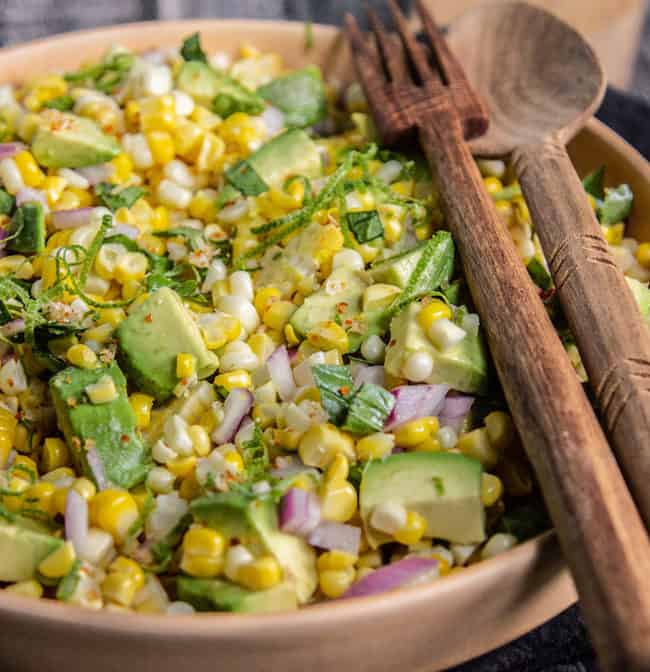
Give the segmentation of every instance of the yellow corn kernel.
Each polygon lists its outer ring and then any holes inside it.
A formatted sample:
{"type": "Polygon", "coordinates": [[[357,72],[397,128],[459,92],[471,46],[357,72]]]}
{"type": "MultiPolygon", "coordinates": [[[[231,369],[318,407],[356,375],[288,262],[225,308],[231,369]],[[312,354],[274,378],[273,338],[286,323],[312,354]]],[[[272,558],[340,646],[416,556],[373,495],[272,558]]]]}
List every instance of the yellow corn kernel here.
{"type": "Polygon", "coordinates": [[[92,194],[88,191],[75,187],[68,187],[66,191],[71,194],[77,197],[79,205],[79,207],[90,207],[93,203],[93,198],[92,194]]]}
{"type": "Polygon", "coordinates": [[[55,469],[69,465],[71,462],[71,458],[69,450],[66,444],[61,438],[49,437],[44,440],[41,457],[41,461],[44,472],[50,472],[55,469]]]}
{"type": "Polygon", "coordinates": [[[616,246],[620,245],[623,239],[624,235],[624,224],[621,222],[608,226],[602,226],[601,229],[604,237],[608,244],[616,246]]]}
{"type": "Polygon", "coordinates": [[[334,550],[325,552],[318,557],[317,562],[317,568],[319,572],[322,572],[332,570],[343,570],[354,566],[357,561],[357,556],[347,552],[339,550],[334,550]]]}
{"type": "Polygon", "coordinates": [[[271,588],[279,583],[282,579],[282,571],[280,565],[274,557],[270,556],[264,556],[250,563],[240,566],[237,572],[236,577],[238,583],[251,590],[265,590],[271,588]]]}
{"type": "Polygon", "coordinates": [[[216,168],[225,151],[225,143],[221,138],[210,132],[206,132],[200,144],[199,150],[195,160],[196,169],[200,172],[207,172],[216,168]]]}
{"type": "Polygon", "coordinates": [[[125,607],[130,607],[136,594],[145,585],[145,576],[141,567],[133,560],[124,556],[120,556],[112,562],[107,571],[107,575],[102,583],[102,592],[105,598],[110,601],[125,607]]]}
{"type": "Polygon", "coordinates": [[[236,388],[243,388],[252,389],[253,385],[251,377],[248,371],[242,370],[235,370],[230,372],[217,375],[213,380],[213,384],[219,387],[223,387],[225,390],[230,391],[236,388]]]}
{"type": "Polygon", "coordinates": [[[241,456],[237,450],[227,450],[223,455],[225,461],[234,468],[239,473],[244,472],[245,466],[243,460],[241,456]]]}
{"type": "Polygon", "coordinates": [[[176,358],[176,376],[181,379],[185,378],[189,378],[196,373],[196,359],[195,355],[188,353],[179,353],[176,358]]]}
{"type": "Polygon", "coordinates": [[[114,277],[122,285],[130,281],[140,282],[146,275],[148,268],[148,261],[145,254],[138,252],[127,252],[118,258],[114,267],[114,277]]]}
{"type": "Polygon", "coordinates": [[[170,133],[164,130],[151,130],[145,136],[155,164],[159,165],[163,165],[174,159],[175,151],[174,143],[170,133]]]}
{"type": "Polygon", "coordinates": [[[15,458],[12,466],[15,477],[30,483],[37,479],[39,474],[37,464],[31,457],[24,455],[17,455],[15,458]]]}
{"type": "Polygon", "coordinates": [[[304,184],[302,180],[293,180],[289,185],[286,192],[290,195],[294,202],[296,207],[299,207],[303,203],[305,192],[305,188],[304,184]]]}
{"type": "Polygon", "coordinates": [[[438,418],[434,416],[430,416],[421,418],[404,423],[394,430],[395,441],[398,446],[407,447],[414,447],[421,443],[431,436],[437,433],[439,426],[438,418]]]}
{"type": "Polygon", "coordinates": [[[30,187],[39,187],[45,179],[45,175],[42,171],[31,153],[27,149],[15,154],[14,159],[24,183],[30,187]]]}
{"type": "Polygon", "coordinates": [[[25,114],[20,121],[17,129],[19,137],[26,143],[31,143],[32,140],[42,122],[42,119],[38,114],[25,114]]]}
{"type": "Polygon", "coordinates": [[[405,526],[393,535],[394,539],[401,544],[408,545],[416,544],[424,536],[426,529],[426,520],[422,515],[414,511],[408,511],[405,526]]]}
{"type": "Polygon", "coordinates": [[[177,154],[188,161],[194,161],[200,150],[201,142],[206,132],[197,123],[182,118],[178,118],[173,134],[175,149],[177,154]]]}
{"type": "Polygon", "coordinates": [[[360,555],[357,564],[357,568],[369,568],[374,569],[382,566],[382,559],[380,551],[377,550],[373,551],[369,551],[360,555]]]}
{"type": "Polygon", "coordinates": [[[29,260],[22,255],[11,255],[0,259],[0,276],[4,276],[12,274],[16,276],[19,279],[31,279],[33,275],[33,267],[29,260]]]}
{"type": "Polygon", "coordinates": [[[335,599],[344,594],[346,590],[350,587],[354,580],[356,575],[354,568],[349,568],[342,570],[330,570],[324,571],[319,574],[319,586],[322,593],[328,598],[335,599]]]}
{"type": "MultiPolygon", "coordinates": [[[[111,178],[112,182],[120,184],[128,180],[131,176],[133,172],[133,164],[128,154],[124,153],[121,153],[111,161],[113,168],[113,173],[111,178]]],[[[127,110],[133,101],[130,101],[127,105],[127,110]]]]}
{"type": "Polygon", "coordinates": [[[278,300],[271,303],[264,312],[262,319],[265,325],[273,330],[282,331],[293,313],[297,309],[296,305],[289,301],[283,300],[278,300]]]}
{"type": "Polygon", "coordinates": [[[168,209],[164,206],[159,205],[153,209],[151,216],[151,229],[154,231],[163,231],[169,229],[169,216],[168,209]]]}
{"type": "Polygon", "coordinates": [[[211,440],[207,430],[202,425],[190,425],[188,432],[192,441],[194,453],[200,457],[204,457],[209,454],[211,446],[211,440]]]}
{"type": "Polygon", "coordinates": [[[26,508],[36,510],[44,513],[48,516],[55,515],[53,497],[56,491],[56,487],[52,483],[46,482],[39,482],[32,485],[25,490],[23,501],[26,508]]]}
{"type": "Polygon", "coordinates": [[[412,196],[414,188],[414,184],[413,180],[401,180],[391,184],[391,190],[399,195],[406,197],[412,196]]]}
{"type": "Polygon", "coordinates": [[[260,288],[255,295],[254,301],[254,305],[258,313],[261,315],[269,308],[272,303],[280,299],[282,295],[280,290],[272,286],[260,288]]]}
{"type": "Polygon", "coordinates": [[[89,479],[85,477],[76,478],[71,487],[87,501],[94,497],[97,491],[96,487],[93,482],[89,479]]]}
{"type": "Polygon", "coordinates": [[[208,131],[214,130],[221,122],[221,118],[213,113],[205,107],[201,105],[195,105],[190,117],[196,123],[203,128],[208,131]]]}
{"type": "Polygon", "coordinates": [[[175,477],[183,479],[193,473],[196,467],[197,460],[196,456],[188,456],[190,457],[181,458],[167,462],[165,466],[175,477]]]}
{"type": "Polygon", "coordinates": [[[342,453],[349,460],[355,460],[354,443],[352,438],[330,423],[319,425],[312,425],[302,437],[299,446],[299,453],[302,460],[307,466],[314,466],[322,469],[327,467],[338,453],[342,453]]]}
{"type": "Polygon", "coordinates": [[[220,137],[227,143],[236,147],[242,151],[249,151],[252,145],[262,140],[262,131],[256,120],[247,114],[238,112],[231,115],[225,120],[218,129],[220,137]]]}
{"type": "Polygon", "coordinates": [[[57,488],[52,498],[52,508],[55,513],[63,516],[65,512],[65,508],[66,504],[67,496],[69,489],[67,488],[57,488]]]}
{"type": "Polygon", "coordinates": [[[52,209],[55,211],[77,209],[81,207],[81,203],[77,195],[69,189],[65,189],[62,193],[57,202],[53,205],[52,209]]]}
{"type": "Polygon", "coordinates": [[[91,403],[96,405],[100,404],[109,403],[115,400],[118,396],[116,385],[112,377],[108,375],[104,375],[95,383],[93,383],[85,387],[85,391],[91,403]]]}
{"type": "Polygon", "coordinates": [[[501,452],[505,451],[512,443],[516,437],[516,431],[510,415],[502,411],[493,411],[485,417],[484,422],[490,444],[501,452]]]}
{"type": "MultiPolygon", "coordinates": [[[[132,301],[139,295],[142,286],[139,280],[132,279],[128,279],[123,282],[121,291],[121,295],[123,300],[132,301]]],[[[133,310],[138,305],[135,301],[130,305],[133,310]]],[[[141,300],[144,301],[144,298],[141,300]]]]}
{"type": "Polygon", "coordinates": [[[636,254],[636,258],[639,264],[645,268],[650,268],[650,243],[645,242],[640,244],[637,249],[636,254]]]}
{"type": "Polygon", "coordinates": [[[207,347],[212,350],[219,349],[228,343],[235,340],[240,336],[242,329],[240,321],[235,317],[223,314],[217,319],[207,325],[201,330],[207,347]]]}
{"type": "Polygon", "coordinates": [[[341,453],[337,453],[327,468],[324,480],[327,482],[341,481],[347,479],[349,472],[349,463],[346,457],[341,453]]]}
{"type": "Polygon", "coordinates": [[[442,447],[439,440],[432,436],[430,436],[422,442],[418,444],[411,449],[417,452],[438,452],[442,450],[442,447]]]}
{"type": "Polygon", "coordinates": [[[426,332],[435,321],[441,318],[445,318],[451,320],[453,316],[451,308],[443,301],[436,299],[435,298],[421,309],[417,316],[418,323],[426,332]]]}
{"type": "Polygon", "coordinates": [[[41,480],[48,482],[54,482],[58,481],[62,479],[73,478],[75,477],[75,473],[73,469],[69,467],[62,467],[54,470],[43,475],[41,480]]]}
{"type": "Polygon", "coordinates": [[[494,505],[503,496],[503,485],[499,477],[495,475],[487,473],[482,473],[481,492],[481,499],[484,506],[488,507],[494,505]]]}
{"type": "Polygon", "coordinates": [[[204,190],[199,190],[194,196],[190,202],[188,209],[191,217],[199,219],[206,223],[214,220],[217,214],[216,201],[215,197],[204,190]]]}
{"type": "Polygon", "coordinates": [[[154,400],[151,396],[141,393],[134,393],[129,396],[129,401],[136,417],[136,426],[140,429],[144,429],[148,427],[151,421],[151,412],[154,400]]]}
{"type": "Polygon", "coordinates": [[[4,468],[7,462],[9,454],[16,441],[18,422],[11,412],[4,408],[0,407],[0,469],[4,468]]]}
{"type": "Polygon", "coordinates": [[[513,222],[514,214],[514,210],[512,205],[510,201],[504,200],[496,201],[494,205],[497,212],[504,223],[509,226],[513,222]]]}
{"type": "Polygon", "coordinates": [[[70,572],[74,563],[76,556],[72,542],[67,541],[59,548],[48,555],[38,566],[38,570],[41,575],[48,578],[61,578],[70,572]]]}
{"type": "Polygon", "coordinates": [[[403,223],[396,217],[393,216],[384,218],[384,238],[387,243],[395,243],[399,241],[403,233],[403,223]]]}
{"type": "Polygon", "coordinates": [[[358,441],[355,448],[358,459],[362,461],[367,461],[373,459],[380,459],[390,454],[395,444],[394,438],[389,434],[379,432],[362,438],[358,441]]]}
{"type": "Polygon", "coordinates": [[[90,519],[92,524],[111,534],[118,544],[127,538],[129,528],[134,524],[138,517],[138,509],[136,501],[128,491],[113,489],[106,489],[96,494],[89,502],[90,519]]]}
{"type": "Polygon", "coordinates": [[[307,340],[312,346],[318,350],[328,350],[335,349],[342,353],[348,352],[349,344],[348,336],[344,329],[334,321],[325,321],[317,324],[307,333],[307,340]]]}
{"type": "Polygon", "coordinates": [[[95,352],[85,345],[81,344],[77,344],[70,347],[66,353],[66,357],[69,362],[75,366],[85,369],[89,369],[94,368],[97,364],[97,356],[95,352]]]}
{"type": "Polygon", "coordinates": [[[225,538],[217,531],[205,527],[193,526],[185,533],[182,545],[182,559],[180,565],[181,570],[193,576],[204,578],[214,577],[221,573],[223,566],[226,543],[225,538]]]}
{"type": "Polygon", "coordinates": [[[43,594],[43,587],[37,580],[32,579],[29,580],[18,582],[8,586],[4,590],[8,592],[26,597],[41,598],[43,594]]]}
{"type": "Polygon", "coordinates": [[[498,178],[491,176],[484,178],[483,179],[484,184],[488,193],[493,194],[498,192],[503,189],[503,184],[498,178]]]}
{"type": "Polygon", "coordinates": [[[288,428],[276,429],[274,433],[274,442],[279,446],[288,451],[297,451],[302,434],[303,433],[294,429],[288,428]]]}
{"type": "Polygon", "coordinates": [[[116,327],[127,318],[123,308],[105,308],[100,310],[100,317],[98,323],[101,324],[109,324],[114,327],[116,327]]]}
{"type": "MultiPolygon", "coordinates": [[[[27,428],[24,424],[18,424],[15,428],[15,432],[13,435],[13,447],[20,453],[31,453],[32,451],[33,438],[30,440],[29,432],[27,428]]],[[[0,453],[11,438],[11,436],[6,428],[0,426],[0,453]]],[[[1,461],[0,459],[0,468],[2,468],[1,461]]],[[[5,408],[3,411],[7,412],[5,408]]]]}
{"type": "Polygon", "coordinates": [[[298,345],[300,342],[299,338],[298,338],[292,325],[286,324],[284,328],[284,335],[288,345],[291,347],[298,345]]]}
{"type": "Polygon", "coordinates": [[[321,515],[323,519],[339,522],[345,522],[351,519],[357,511],[357,496],[356,489],[346,480],[337,479],[339,480],[329,480],[323,483],[320,490],[321,510],[321,515]]]}
{"type": "Polygon", "coordinates": [[[498,463],[500,456],[498,449],[490,443],[486,428],[479,428],[461,435],[458,440],[456,447],[464,454],[479,460],[485,469],[491,469],[498,463]]]}
{"type": "Polygon", "coordinates": [[[113,328],[107,324],[106,324],[88,329],[83,333],[82,337],[86,344],[90,341],[93,341],[101,345],[109,341],[113,333],[113,328]]]}
{"type": "Polygon", "coordinates": [[[196,477],[195,471],[192,471],[187,477],[183,479],[178,490],[179,496],[185,500],[190,501],[201,495],[203,490],[196,477]]]}
{"type": "MultiPolygon", "coordinates": [[[[53,206],[60,198],[67,185],[67,181],[64,178],[56,176],[49,176],[44,179],[40,187],[45,193],[48,201],[48,205],[53,206]]],[[[67,235],[71,234],[68,230],[67,235]]]]}
{"type": "Polygon", "coordinates": [[[0,497],[0,502],[10,513],[17,513],[23,508],[24,502],[24,493],[29,487],[31,481],[14,476],[9,481],[9,482],[5,488],[6,492],[0,497]]]}

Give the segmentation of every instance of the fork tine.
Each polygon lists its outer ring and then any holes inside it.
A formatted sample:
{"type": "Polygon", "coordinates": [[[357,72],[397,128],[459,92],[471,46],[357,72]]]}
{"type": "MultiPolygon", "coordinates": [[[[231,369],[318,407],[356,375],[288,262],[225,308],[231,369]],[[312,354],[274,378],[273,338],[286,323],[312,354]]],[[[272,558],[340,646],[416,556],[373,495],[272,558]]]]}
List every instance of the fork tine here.
{"type": "Polygon", "coordinates": [[[423,0],[416,0],[416,7],[421,19],[424,31],[427,36],[440,68],[442,77],[449,83],[453,81],[462,80],[466,79],[462,67],[449,48],[445,39],[438,25],[435,21],[430,11],[425,5],[423,0]]]}
{"type": "Polygon", "coordinates": [[[366,4],[366,11],[370,26],[375,36],[376,42],[390,79],[394,82],[406,82],[410,81],[410,75],[407,64],[402,57],[402,50],[401,46],[387,30],[375,11],[366,4]]]}
{"type": "Polygon", "coordinates": [[[375,67],[378,65],[376,56],[370,48],[363,34],[360,29],[355,17],[351,13],[346,13],[345,18],[346,31],[351,44],[353,48],[353,58],[358,62],[365,61],[364,66],[375,67]]]}
{"type": "Polygon", "coordinates": [[[394,21],[397,30],[401,38],[405,50],[408,54],[422,82],[430,82],[436,79],[434,71],[430,66],[423,50],[414,37],[402,12],[395,0],[388,0],[388,5],[394,21]]]}

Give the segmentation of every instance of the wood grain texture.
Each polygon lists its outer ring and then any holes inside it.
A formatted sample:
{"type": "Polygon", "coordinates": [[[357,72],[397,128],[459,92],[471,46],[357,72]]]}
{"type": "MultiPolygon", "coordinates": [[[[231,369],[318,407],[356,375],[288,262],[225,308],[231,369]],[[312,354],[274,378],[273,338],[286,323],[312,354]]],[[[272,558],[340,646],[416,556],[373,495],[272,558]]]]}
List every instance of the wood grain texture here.
{"type": "Polygon", "coordinates": [[[650,528],[650,336],[621,271],[617,268],[563,144],[586,122],[601,99],[605,81],[599,61],[587,42],[574,30],[544,10],[521,3],[508,3],[494,7],[475,9],[452,26],[451,39],[460,52],[470,80],[484,98],[490,112],[491,124],[487,134],[472,146],[474,153],[501,154],[509,151],[565,313],[583,359],[600,410],[600,414],[646,527],[650,528]],[[480,56],[467,47],[479,40],[484,46],[480,56]],[[506,45],[502,39],[504,28],[510,35],[506,45]]]}
{"type": "MultiPolygon", "coordinates": [[[[506,228],[499,218],[464,138],[467,127],[459,111],[473,108],[459,97],[476,98],[465,82],[455,87],[453,96],[443,82],[451,84],[449,69],[442,73],[428,72],[419,47],[413,40],[403,19],[393,5],[396,26],[420,80],[419,84],[385,80],[395,68],[382,70],[376,52],[371,52],[352,18],[347,23],[359,74],[381,131],[394,141],[415,129],[439,189],[446,222],[455,239],[468,285],[479,313],[504,391],[522,440],[537,475],[564,552],[571,567],[590,632],[605,670],[639,672],[650,670],[650,540],[600,426],[506,228]]],[[[393,63],[398,56],[393,42],[374,26],[380,54],[390,52],[393,63]]],[[[436,34],[432,46],[442,65],[440,35],[436,34]]]]}

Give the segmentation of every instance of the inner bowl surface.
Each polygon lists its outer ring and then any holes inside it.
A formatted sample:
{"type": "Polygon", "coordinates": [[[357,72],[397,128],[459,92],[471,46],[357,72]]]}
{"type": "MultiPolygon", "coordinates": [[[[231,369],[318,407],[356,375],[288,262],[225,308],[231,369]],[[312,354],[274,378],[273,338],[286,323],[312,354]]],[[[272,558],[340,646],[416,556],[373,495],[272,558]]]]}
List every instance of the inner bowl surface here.
{"type": "MultiPolygon", "coordinates": [[[[437,583],[389,594],[310,607],[301,611],[264,616],[221,614],[167,617],[94,612],[49,601],[36,601],[0,593],[0,669],[34,672],[64,667],[69,670],[177,672],[185,666],[197,672],[219,669],[294,672],[336,670],[439,670],[469,659],[513,639],[555,615],[574,602],[577,596],[554,534],[548,532],[504,554],[437,583]]],[[[353,78],[348,49],[336,27],[313,26],[313,47],[307,51],[303,24],[284,22],[203,20],[199,21],[139,23],[70,34],[0,51],[0,82],[17,81],[54,69],[76,69],[82,60],[97,58],[115,42],[138,51],[179,45],[182,38],[198,30],[207,50],[233,51],[243,42],[250,42],[262,50],[280,53],[290,66],[317,62],[327,75],[346,80],[353,78]]],[[[580,174],[606,163],[610,182],[628,181],[637,196],[630,232],[643,240],[650,239],[650,224],[644,214],[650,210],[650,171],[645,161],[617,135],[595,120],[570,145],[570,154],[580,174]]]]}

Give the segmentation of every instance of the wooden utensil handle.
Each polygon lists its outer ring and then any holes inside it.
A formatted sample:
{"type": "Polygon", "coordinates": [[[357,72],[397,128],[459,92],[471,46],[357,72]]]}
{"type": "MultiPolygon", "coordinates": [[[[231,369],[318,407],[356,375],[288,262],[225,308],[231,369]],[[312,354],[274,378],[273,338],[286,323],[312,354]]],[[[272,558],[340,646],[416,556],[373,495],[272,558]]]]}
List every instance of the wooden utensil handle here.
{"type": "Polygon", "coordinates": [[[635,300],[602,235],[598,221],[562,142],[557,138],[544,143],[519,149],[513,156],[514,165],[568,322],[576,341],[607,432],[611,439],[622,470],[646,526],[650,531],[650,332],[643,322],[635,300]]]}
{"type": "Polygon", "coordinates": [[[420,132],[420,139],[439,187],[447,224],[455,238],[467,281],[482,322],[501,382],[522,441],[537,475],[564,552],[572,570],[590,632],[604,664],[608,670],[645,671],[650,670],[650,542],[606,439],[504,224],[500,221],[453,115],[440,111],[420,132]]]}

